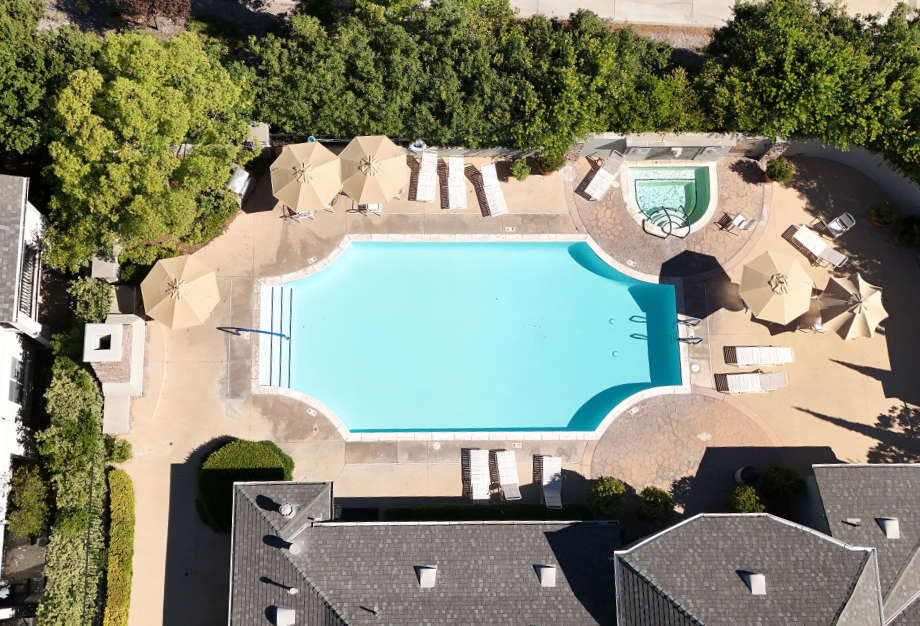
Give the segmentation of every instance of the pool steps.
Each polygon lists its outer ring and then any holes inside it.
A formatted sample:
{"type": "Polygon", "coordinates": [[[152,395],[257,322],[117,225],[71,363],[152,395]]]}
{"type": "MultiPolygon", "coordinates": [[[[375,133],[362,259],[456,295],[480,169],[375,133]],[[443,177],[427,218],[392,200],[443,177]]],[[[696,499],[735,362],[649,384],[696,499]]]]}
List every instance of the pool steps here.
{"type": "Polygon", "coordinates": [[[271,331],[272,334],[261,334],[259,338],[259,384],[265,386],[289,387],[290,385],[292,308],[292,288],[279,285],[266,285],[261,288],[260,300],[260,329],[271,331]]]}

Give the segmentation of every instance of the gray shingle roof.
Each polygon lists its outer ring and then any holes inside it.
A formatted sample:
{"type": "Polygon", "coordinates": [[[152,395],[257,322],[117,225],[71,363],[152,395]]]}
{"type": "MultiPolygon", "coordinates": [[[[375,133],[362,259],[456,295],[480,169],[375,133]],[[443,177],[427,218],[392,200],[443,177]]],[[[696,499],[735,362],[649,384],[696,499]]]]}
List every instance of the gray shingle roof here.
{"type": "Polygon", "coordinates": [[[295,500],[283,489],[270,494],[255,484],[236,486],[231,597],[231,624],[253,624],[265,619],[265,607],[275,604],[298,610],[298,624],[458,624],[613,624],[614,604],[610,558],[619,541],[619,528],[615,523],[561,522],[352,523],[325,522],[315,524],[302,535],[306,548],[296,557],[273,538],[285,522],[279,513],[255,505],[258,496],[267,495],[277,502],[295,500]],[[430,589],[420,589],[414,566],[437,565],[436,585],[430,589]],[[534,565],[556,564],[556,587],[541,587],[534,565]],[[262,575],[301,588],[294,604],[283,590],[258,581],[262,575]]]}
{"type": "Polygon", "coordinates": [[[16,317],[21,251],[26,203],[29,179],[16,176],[0,175],[0,321],[14,321],[16,317]]]}
{"type": "Polygon", "coordinates": [[[831,535],[849,544],[876,547],[878,554],[881,588],[885,604],[885,619],[891,619],[920,592],[920,491],[920,464],[835,464],[813,466],[821,499],[831,535]],[[887,539],[877,521],[877,517],[893,517],[899,519],[900,539],[887,539]]]}
{"type": "Polygon", "coordinates": [[[881,624],[874,550],[850,547],[805,527],[765,514],[731,515],[700,514],[616,555],[616,577],[619,626],[645,625],[830,624],[881,624]],[[752,595],[740,575],[742,570],[766,575],[766,595],[752,595]],[[846,616],[846,622],[836,620],[846,616]]]}

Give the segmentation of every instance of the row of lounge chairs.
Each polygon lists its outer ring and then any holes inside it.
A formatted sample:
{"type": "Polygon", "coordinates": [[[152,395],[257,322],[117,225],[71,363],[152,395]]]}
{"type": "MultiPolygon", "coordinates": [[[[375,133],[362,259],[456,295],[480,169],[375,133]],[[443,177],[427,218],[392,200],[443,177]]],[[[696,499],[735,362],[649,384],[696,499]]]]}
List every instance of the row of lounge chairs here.
{"type": "MultiPolygon", "coordinates": [[[[756,372],[716,374],[715,379],[717,391],[733,394],[744,393],[760,393],[769,392],[788,385],[788,381],[785,372],[756,372]]],[[[794,352],[791,347],[781,346],[723,346],[725,363],[742,367],[751,366],[779,366],[794,362],[794,352]]]]}
{"type": "MultiPolygon", "coordinates": [[[[493,484],[497,484],[502,499],[506,501],[516,501],[521,499],[515,452],[511,450],[500,450],[470,449],[464,451],[462,470],[464,481],[464,492],[474,502],[489,502],[493,484]],[[494,462],[490,466],[490,457],[494,462]]],[[[541,484],[544,503],[551,509],[562,509],[561,494],[562,466],[560,457],[545,455],[534,455],[535,472],[541,484]]]]}
{"type": "MultiPolygon", "coordinates": [[[[477,172],[470,176],[486,214],[492,216],[508,214],[508,208],[498,180],[495,163],[487,163],[477,172]]],[[[446,194],[442,193],[448,209],[465,209],[467,205],[467,194],[465,176],[467,174],[463,156],[447,156],[446,161],[446,194]]],[[[436,195],[436,185],[438,174],[438,157],[436,152],[424,151],[420,158],[414,199],[419,202],[434,202],[436,195]]]]}

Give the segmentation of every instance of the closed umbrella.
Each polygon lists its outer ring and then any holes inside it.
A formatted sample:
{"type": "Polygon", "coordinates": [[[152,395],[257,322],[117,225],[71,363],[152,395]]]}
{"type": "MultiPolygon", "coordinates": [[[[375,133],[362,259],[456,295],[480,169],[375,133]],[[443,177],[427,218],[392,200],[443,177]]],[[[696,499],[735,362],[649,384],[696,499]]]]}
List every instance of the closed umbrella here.
{"type": "Polygon", "coordinates": [[[408,181],[409,173],[405,151],[385,136],[358,136],[353,139],[340,154],[342,166],[343,192],[360,204],[384,203],[400,192],[408,181]]]}
{"type": "Polygon", "coordinates": [[[882,291],[879,287],[869,284],[857,274],[855,282],[846,278],[831,277],[826,288],[819,298],[825,327],[835,331],[845,340],[857,337],[872,337],[877,327],[889,315],[882,305],[882,291]]]}
{"type": "Polygon", "coordinates": [[[318,142],[310,142],[285,146],[279,156],[270,167],[272,188],[273,195],[284,205],[294,211],[318,210],[327,207],[342,187],[341,164],[338,157],[318,142]]]}
{"type": "Polygon", "coordinates": [[[147,315],[173,329],[180,329],[201,324],[212,312],[220,299],[215,273],[192,256],[184,255],[177,257],[161,260],[155,264],[141,284],[141,291],[147,315]]]}
{"type": "Polygon", "coordinates": [[[788,324],[809,310],[813,283],[807,272],[798,261],[783,255],[768,251],[744,266],[739,292],[740,296],[754,315],[760,319],[781,324],[788,324]]]}

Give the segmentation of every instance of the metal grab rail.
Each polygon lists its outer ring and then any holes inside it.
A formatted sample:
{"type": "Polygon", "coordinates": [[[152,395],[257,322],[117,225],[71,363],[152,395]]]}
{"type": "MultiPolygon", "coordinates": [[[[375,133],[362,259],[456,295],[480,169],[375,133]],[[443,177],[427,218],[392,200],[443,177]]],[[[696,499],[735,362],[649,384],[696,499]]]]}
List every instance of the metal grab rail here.
{"type": "Polygon", "coordinates": [[[703,341],[703,337],[695,336],[691,337],[682,337],[677,339],[678,343],[683,343],[691,345],[695,345],[699,344],[703,341]]]}

